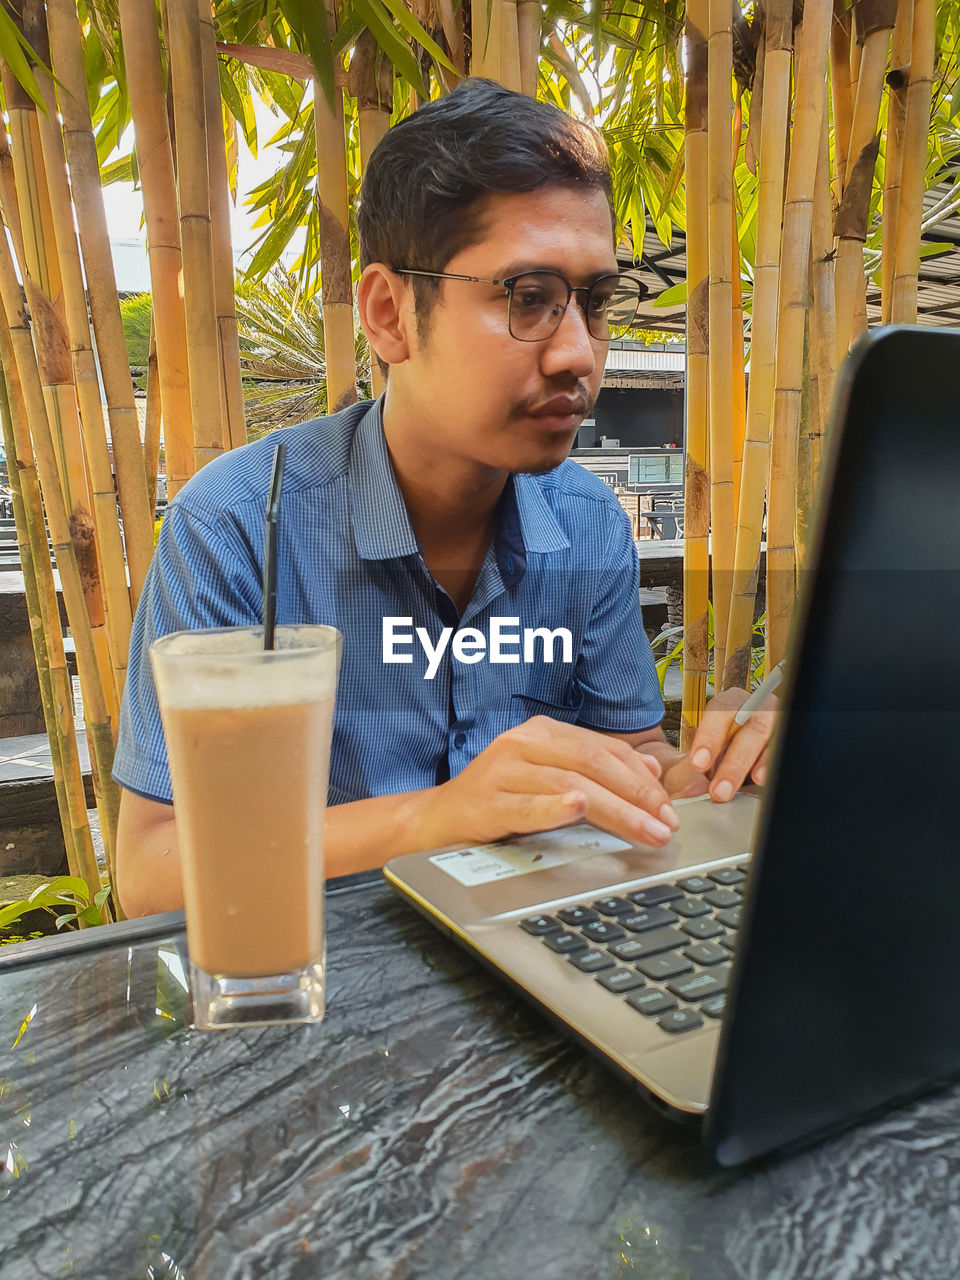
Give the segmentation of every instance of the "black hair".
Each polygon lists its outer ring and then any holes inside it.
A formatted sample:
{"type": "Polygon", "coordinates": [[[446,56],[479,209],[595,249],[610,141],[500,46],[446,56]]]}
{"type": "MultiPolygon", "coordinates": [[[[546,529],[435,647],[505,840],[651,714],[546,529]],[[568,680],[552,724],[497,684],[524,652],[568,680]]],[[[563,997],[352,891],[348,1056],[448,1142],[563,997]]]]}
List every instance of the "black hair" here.
{"type": "MultiPolygon", "coordinates": [[[[446,96],[428,103],[392,127],[374,150],[367,166],[357,218],[362,268],[373,262],[428,271],[442,271],[455,255],[482,237],[483,199],[493,194],[522,193],[553,186],[602,191],[613,211],[609,158],[602,137],[593,126],[577,121],[559,109],[486,79],[468,78],[446,96]]],[[[424,335],[440,282],[412,276],[419,332],[424,335]]]]}

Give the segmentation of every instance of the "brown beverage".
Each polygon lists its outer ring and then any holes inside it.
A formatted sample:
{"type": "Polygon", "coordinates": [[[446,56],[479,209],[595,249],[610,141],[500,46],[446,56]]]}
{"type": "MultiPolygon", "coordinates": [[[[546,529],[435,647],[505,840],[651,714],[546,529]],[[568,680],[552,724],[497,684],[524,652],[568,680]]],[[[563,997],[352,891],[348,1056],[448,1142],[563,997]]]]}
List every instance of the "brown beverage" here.
{"type": "Polygon", "coordinates": [[[340,636],[333,628],[318,626],[284,626],[276,629],[276,649],[264,652],[261,628],[227,628],[176,633],[153,642],[151,656],[169,756],[183,879],[195,1020],[198,1027],[224,1027],[244,1024],[318,1021],[324,1011],[323,831],[340,636]]]}
{"type": "Polygon", "coordinates": [[[307,966],[322,952],[323,832],[324,803],[317,804],[317,792],[326,785],[333,697],[317,701],[251,707],[167,708],[164,721],[176,801],[191,959],[208,973],[229,977],[249,977],[283,973],[307,966]]]}

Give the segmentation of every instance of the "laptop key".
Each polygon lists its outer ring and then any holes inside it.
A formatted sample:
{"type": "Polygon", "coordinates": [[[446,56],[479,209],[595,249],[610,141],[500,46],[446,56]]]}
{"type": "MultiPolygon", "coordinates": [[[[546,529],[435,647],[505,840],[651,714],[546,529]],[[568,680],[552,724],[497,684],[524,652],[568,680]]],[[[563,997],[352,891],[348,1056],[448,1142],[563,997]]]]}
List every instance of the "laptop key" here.
{"type": "Polygon", "coordinates": [[[629,962],[641,957],[646,953],[642,943],[638,940],[628,939],[624,941],[613,944],[608,948],[611,954],[620,960],[629,962]]]}
{"type": "Polygon", "coordinates": [[[586,907],[575,905],[557,911],[557,918],[565,924],[573,926],[580,926],[597,920],[597,913],[586,907]]]}
{"type": "MultiPolygon", "coordinates": [[[[691,971],[693,967],[692,963],[681,955],[669,954],[649,958],[638,963],[637,968],[649,978],[660,981],[691,971]]],[[[728,958],[725,952],[724,959],[728,958]]]]}
{"type": "Polygon", "coordinates": [[[647,1016],[651,1016],[676,1007],[676,999],[671,995],[658,988],[650,988],[628,997],[626,1003],[639,1012],[647,1016]]]}
{"type": "Polygon", "coordinates": [[[676,923],[678,918],[673,912],[662,908],[656,907],[638,911],[631,915],[620,917],[618,923],[632,932],[640,933],[663,926],[676,923]]]}
{"type": "Polygon", "coordinates": [[[695,1029],[703,1025],[703,1019],[696,1011],[689,1009],[677,1009],[665,1014],[658,1019],[658,1024],[663,1030],[672,1034],[676,1034],[695,1029]]]}
{"type": "Polygon", "coordinates": [[[708,873],[710,879],[716,883],[723,886],[729,886],[738,884],[742,882],[746,879],[744,872],[736,867],[729,867],[708,873]]]}
{"type": "Polygon", "coordinates": [[[696,944],[685,949],[683,953],[684,956],[702,966],[710,966],[728,961],[731,953],[723,946],[708,941],[696,944]]]}
{"type": "Polygon", "coordinates": [[[736,890],[727,888],[717,888],[703,895],[704,901],[717,908],[730,908],[736,906],[741,900],[741,896],[736,890]]]}
{"type": "Polygon", "coordinates": [[[558,934],[542,936],[542,941],[554,952],[561,955],[586,950],[588,945],[587,940],[578,935],[563,932],[558,934]]]}
{"type": "MultiPolygon", "coordinates": [[[[687,943],[686,937],[676,929],[664,928],[639,936],[636,940],[636,945],[638,949],[634,951],[633,958],[637,960],[664,952],[678,949],[687,943]]],[[[618,957],[625,959],[625,955],[618,957]]]]}
{"type": "Polygon", "coordinates": [[[646,907],[655,906],[682,897],[682,891],[669,884],[658,884],[644,889],[631,892],[627,895],[634,903],[646,907]]]}
{"type": "Polygon", "coordinates": [[[582,928],[583,935],[595,943],[607,943],[626,937],[624,929],[614,924],[604,920],[585,924],[582,928]]]}
{"type": "Polygon", "coordinates": [[[712,918],[700,918],[702,919],[691,920],[680,926],[685,933],[699,941],[707,940],[712,938],[725,936],[725,929],[712,918]]]}
{"type": "Polygon", "coordinates": [[[696,898],[684,898],[672,904],[672,910],[685,917],[691,918],[709,914],[711,910],[710,906],[696,898]]]}
{"type": "Polygon", "coordinates": [[[739,927],[742,907],[738,906],[732,909],[717,911],[715,917],[720,923],[729,928],[735,929],[739,927]]]}
{"type": "Polygon", "coordinates": [[[643,977],[632,969],[618,967],[610,971],[597,975],[596,981],[607,989],[616,994],[622,994],[646,985],[643,977]]]}
{"type": "Polygon", "coordinates": [[[598,949],[590,949],[568,957],[568,962],[584,973],[595,973],[614,966],[615,962],[606,951],[602,951],[598,949]]]}
{"type": "Polygon", "coordinates": [[[682,879],[677,882],[678,887],[691,894],[699,894],[713,888],[713,882],[701,876],[694,875],[682,879]]]}
{"type": "Polygon", "coordinates": [[[559,931],[561,927],[557,920],[545,915],[533,915],[520,921],[520,927],[533,936],[541,936],[559,931]]]}
{"type": "Polygon", "coordinates": [[[622,897],[608,896],[595,900],[591,905],[595,910],[606,916],[615,916],[631,914],[633,910],[633,904],[622,897]]]}
{"type": "Polygon", "coordinates": [[[726,1000],[726,995],[723,993],[703,1001],[699,1006],[700,1012],[711,1018],[721,1018],[725,1010],[726,1000]]]}
{"type": "MultiPolygon", "coordinates": [[[[678,978],[667,984],[667,989],[682,1000],[689,1001],[695,1001],[714,996],[721,993],[726,989],[724,982],[718,981],[712,973],[705,971],[699,971],[693,974],[678,978]]],[[[570,962],[576,963],[576,958],[570,962]]]]}

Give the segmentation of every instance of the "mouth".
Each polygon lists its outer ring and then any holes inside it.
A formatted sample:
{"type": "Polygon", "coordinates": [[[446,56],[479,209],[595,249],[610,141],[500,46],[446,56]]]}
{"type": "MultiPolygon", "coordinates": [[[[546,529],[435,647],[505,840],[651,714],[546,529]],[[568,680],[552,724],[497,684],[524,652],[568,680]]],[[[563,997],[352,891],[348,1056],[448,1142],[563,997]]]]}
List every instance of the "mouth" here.
{"type": "Polygon", "coordinates": [[[587,409],[587,401],[585,397],[577,395],[563,395],[554,397],[533,407],[528,412],[529,416],[537,420],[538,424],[547,429],[560,432],[565,432],[575,429],[586,415],[587,409]]]}

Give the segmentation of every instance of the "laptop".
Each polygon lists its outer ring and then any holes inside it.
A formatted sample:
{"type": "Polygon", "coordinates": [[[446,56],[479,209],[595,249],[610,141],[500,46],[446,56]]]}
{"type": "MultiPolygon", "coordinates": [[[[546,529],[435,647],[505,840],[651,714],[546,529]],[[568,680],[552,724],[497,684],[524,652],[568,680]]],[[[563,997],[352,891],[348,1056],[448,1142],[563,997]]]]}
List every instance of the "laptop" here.
{"type": "Polygon", "coordinates": [[[892,327],[871,332],[858,343],[840,374],[791,640],[767,785],[724,806],[702,799],[677,802],[682,827],[665,848],[652,852],[585,825],[478,848],[427,852],[396,858],[384,868],[388,881],[404,898],[639,1089],[661,1112],[700,1125],[706,1150],[721,1165],[734,1165],[823,1135],[960,1074],[960,942],[960,331],[892,327]]]}

